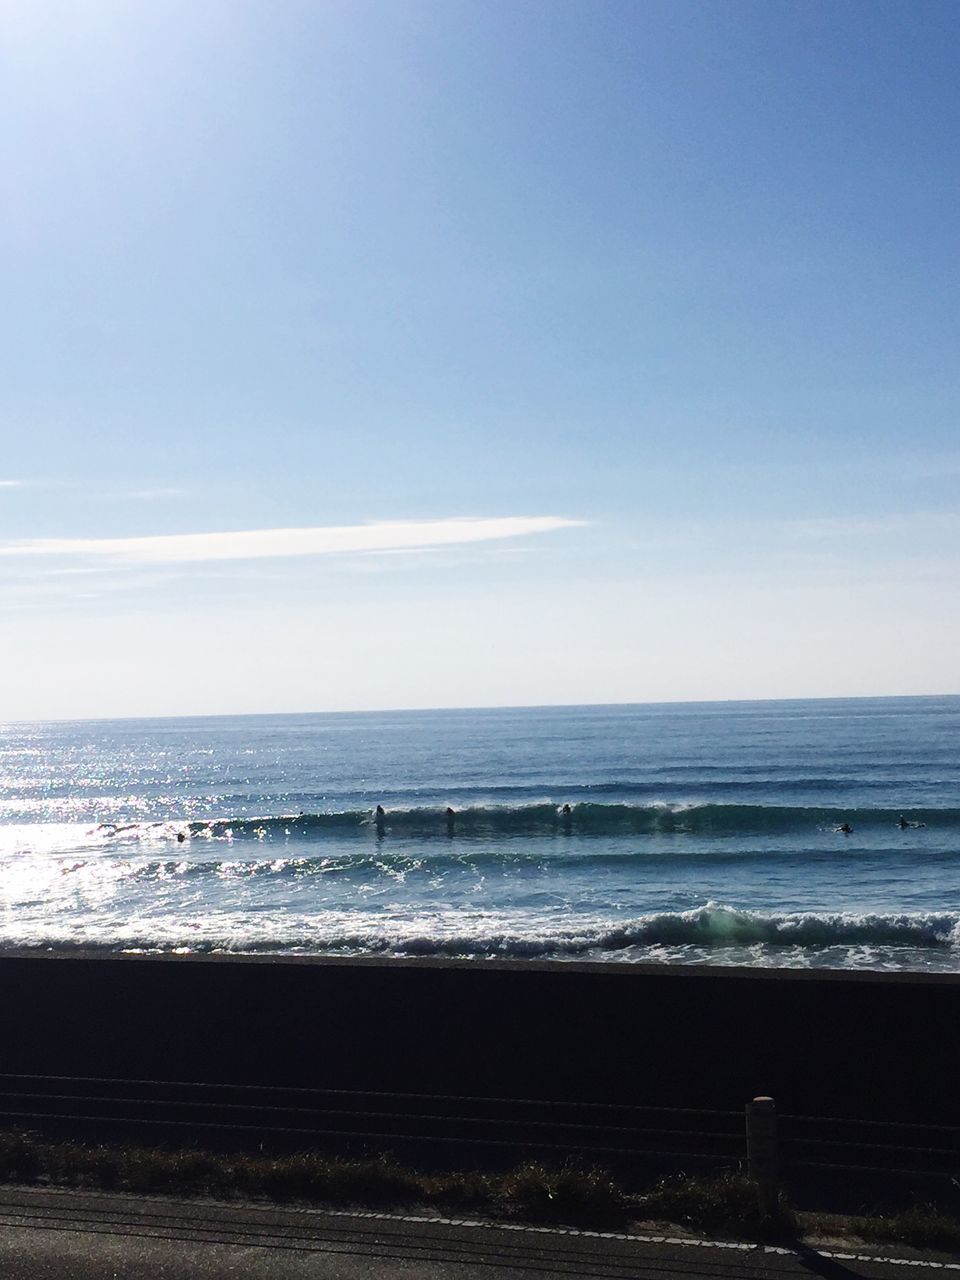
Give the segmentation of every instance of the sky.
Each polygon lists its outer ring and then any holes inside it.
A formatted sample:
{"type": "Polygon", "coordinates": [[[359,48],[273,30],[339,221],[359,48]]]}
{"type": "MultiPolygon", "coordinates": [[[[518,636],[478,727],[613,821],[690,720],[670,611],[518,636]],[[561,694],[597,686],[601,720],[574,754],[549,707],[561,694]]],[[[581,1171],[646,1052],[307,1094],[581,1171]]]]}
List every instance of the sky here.
{"type": "Polygon", "coordinates": [[[143,0],[0,0],[0,423],[0,716],[6,719],[938,693],[959,692],[960,612],[960,277],[960,9],[950,0],[143,0]]]}

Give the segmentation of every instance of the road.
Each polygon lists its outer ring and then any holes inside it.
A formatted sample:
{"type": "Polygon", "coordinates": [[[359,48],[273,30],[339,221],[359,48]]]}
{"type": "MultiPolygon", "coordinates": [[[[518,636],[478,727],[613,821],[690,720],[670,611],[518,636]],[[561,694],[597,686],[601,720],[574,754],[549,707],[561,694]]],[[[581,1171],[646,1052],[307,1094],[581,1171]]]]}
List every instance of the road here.
{"type": "MultiPolygon", "coordinates": [[[[486,1280],[576,1276],[591,1280],[808,1280],[812,1275],[832,1280],[900,1280],[905,1263],[840,1253],[820,1254],[635,1235],[631,1236],[481,1224],[443,1218],[325,1211],[32,1188],[0,1187],[0,1277],[6,1280],[208,1280],[238,1276],[248,1280],[486,1280]]],[[[951,1272],[960,1271],[960,1264],[910,1262],[912,1273],[951,1272]]]]}

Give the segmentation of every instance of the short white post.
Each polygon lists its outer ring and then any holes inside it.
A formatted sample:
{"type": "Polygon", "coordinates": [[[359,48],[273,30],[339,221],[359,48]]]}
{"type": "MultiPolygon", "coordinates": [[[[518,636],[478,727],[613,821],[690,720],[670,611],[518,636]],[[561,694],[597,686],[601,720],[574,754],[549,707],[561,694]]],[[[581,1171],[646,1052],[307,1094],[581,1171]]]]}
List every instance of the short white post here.
{"type": "Polygon", "coordinates": [[[778,1153],[776,1105],[771,1097],[759,1096],[746,1104],[746,1131],[748,1175],[757,1187],[760,1212],[763,1219],[769,1219],[775,1214],[778,1198],[778,1153]]]}

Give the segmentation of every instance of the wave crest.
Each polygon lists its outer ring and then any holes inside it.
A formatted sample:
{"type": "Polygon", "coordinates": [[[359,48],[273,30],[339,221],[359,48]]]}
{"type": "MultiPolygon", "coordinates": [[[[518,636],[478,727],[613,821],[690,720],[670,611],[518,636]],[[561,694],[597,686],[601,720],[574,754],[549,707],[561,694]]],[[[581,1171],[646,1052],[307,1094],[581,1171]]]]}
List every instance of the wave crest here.
{"type": "Polygon", "coordinates": [[[81,929],[60,938],[19,935],[14,931],[0,938],[0,947],[91,947],[108,950],[379,955],[405,957],[554,959],[662,959],[728,963],[733,954],[739,963],[768,962],[775,952],[812,956],[842,949],[867,956],[879,950],[947,953],[960,945],[960,912],[876,913],[762,913],[712,901],[687,911],[653,913],[611,929],[597,920],[558,926],[543,920],[535,927],[500,915],[478,916],[472,929],[462,920],[450,919],[446,928],[420,917],[401,927],[339,913],[331,920],[322,914],[290,920],[277,913],[267,913],[256,922],[248,916],[216,916],[184,934],[176,921],[153,921],[143,934],[144,921],[128,928],[81,929]]]}
{"type": "MultiPolygon", "coordinates": [[[[171,837],[230,839],[322,838],[324,834],[376,834],[426,838],[445,834],[472,837],[539,836],[568,833],[573,835],[688,834],[700,836],[768,835],[818,831],[849,821],[855,827],[895,826],[900,809],[854,809],[796,806],[656,802],[643,804],[581,802],[569,806],[569,813],[552,801],[511,806],[487,805],[465,807],[449,815],[442,808],[420,807],[391,809],[379,821],[370,809],[353,809],[333,812],[185,820],[181,822],[104,824],[97,831],[105,840],[171,837]]],[[[940,829],[960,828],[960,809],[910,810],[910,822],[940,829]]]]}

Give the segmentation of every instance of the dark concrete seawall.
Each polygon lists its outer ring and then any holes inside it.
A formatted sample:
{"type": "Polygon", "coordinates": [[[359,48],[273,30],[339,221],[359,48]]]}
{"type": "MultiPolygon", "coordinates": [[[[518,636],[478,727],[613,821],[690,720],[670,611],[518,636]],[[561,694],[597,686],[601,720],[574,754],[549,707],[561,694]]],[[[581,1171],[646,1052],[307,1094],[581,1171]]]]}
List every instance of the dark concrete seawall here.
{"type": "Polygon", "coordinates": [[[960,1097],[955,1088],[960,1052],[960,976],[853,974],[549,963],[101,956],[78,954],[67,957],[9,954],[0,957],[3,1020],[0,1072],[75,1075],[734,1108],[757,1093],[771,1093],[785,1112],[960,1123],[960,1097]]]}

